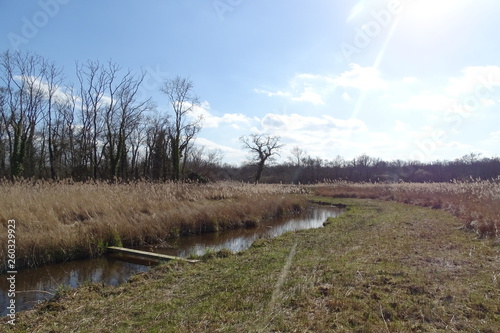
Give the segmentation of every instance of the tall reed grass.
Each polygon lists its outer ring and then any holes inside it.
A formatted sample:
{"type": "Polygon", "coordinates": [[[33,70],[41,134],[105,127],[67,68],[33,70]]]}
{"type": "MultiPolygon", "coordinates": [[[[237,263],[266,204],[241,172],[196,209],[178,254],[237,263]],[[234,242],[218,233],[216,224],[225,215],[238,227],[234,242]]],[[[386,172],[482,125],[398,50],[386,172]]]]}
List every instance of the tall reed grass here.
{"type": "MultiPolygon", "coordinates": [[[[48,263],[101,255],[109,245],[133,246],[157,243],[179,236],[241,227],[258,225],[261,220],[301,210],[307,203],[302,196],[293,195],[302,191],[299,187],[260,184],[256,185],[231,182],[223,182],[205,185],[180,183],[157,183],[137,182],[126,184],[111,184],[103,182],[85,183],[75,183],[71,181],[50,182],[42,181],[22,181],[14,183],[3,181],[0,185],[0,234],[6,239],[0,244],[7,244],[7,220],[16,219],[17,268],[38,266],[48,263]]],[[[6,246],[1,246],[0,259],[0,271],[6,271],[6,246]]]]}
{"type": "Polygon", "coordinates": [[[474,231],[482,238],[500,238],[500,177],[493,180],[470,179],[469,181],[454,181],[447,183],[355,183],[344,181],[328,181],[314,188],[318,195],[338,197],[369,198],[395,201],[438,209],[444,209],[463,220],[465,229],[474,231]]]}
{"type": "Polygon", "coordinates": [[[36,181],[0,182],[0,236],[5,238],[0,247],[0,271],[6,271],[7,220],[16,219],[16,234],[17,268],[32,267],[54,262],[101,255],[111,245],[135,246],[162,243],[173,237],[257,225],[261,220],[299,211],[306,205],[306,198],[300,194],[313,191],[324,196],[381,199],[446,210],[464,220],[464,229],[473,230],[480,237],[500,238],[500,178],[495,180],[471,180],[466,182],[434,183],[354,183],[343,181],[332,181],[312,186],[305,186],[261,184],[257,185],[234,182],[220,182],[207,185],[179,183],[152,183],[139,181],[125,184],[100,182],[76,183],[68,180],[57,182],[36,181]]]}

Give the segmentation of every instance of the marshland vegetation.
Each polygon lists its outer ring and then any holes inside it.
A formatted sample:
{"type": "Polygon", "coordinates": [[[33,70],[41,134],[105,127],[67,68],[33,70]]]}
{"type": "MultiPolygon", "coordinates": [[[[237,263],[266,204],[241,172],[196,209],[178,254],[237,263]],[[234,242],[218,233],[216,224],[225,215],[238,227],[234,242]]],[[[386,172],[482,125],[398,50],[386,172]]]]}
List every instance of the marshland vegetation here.
{"type": "MultiPolygon", "coordinates": [[[[16,219],[17,262],[18,268],[39,266],[43,264],[80,258],[100,256],[111,245],[135,246],[159,243],[173,237],[244,227],[257,226],[262,220],[299,212],[306,206],[306,198],[297,195],[302,189],[294,186],[258,185],[230,182],[223,182],[203,185],[171,182],[163,183],[136,182],[125,184],[98,182],[83,183],[40,181],[22,181],[14,183],[5,182],[0,185],[0,214],[1,228],[6,235],[7,220],[16,219]]],[[[6,252],[2,247],[1,258],[6,259],[6,252]]]]}
{"type": "Polygon", "coordinates": [[[499,239],[500,235],[500,178],[487,180],[475,179],[470,179],[466,181],[453,181],[446,183],[356,183],[344,181],[334,181],[324,183],[315,187],[316,194],[332,197],[345,197],[378,199],[394,201],[437,209],[442,209],[461,219],[464,224],[462,228],[476,232],[479,237],[499,239]]]}
{"type": "MultiPolygon", "coordinates": [[[[308,199],[302,194],[309,193],[330,197],[341,197],[381,199],[434,208],[444,209],[462,220],[464,229],[474,231],[481,238],[499,239],[500,217],[500,184],[499,180],[440,183],[355,183],[343,181],[335,181],[306,186],[261,184],[257,185],[234,182],[222,182],[206,184],[171,182],[161,183],[141,182],[119,183],[97,182],[79,183],[68,181],[25,181],[14,182],[4,181],[0,186],[1,195],[3,199],[0,203],[1,228],[5,230],[8,219],[17,220],[17,252],[19,268],[37,266],[48,263],[101,255],[107,246],[115,245],[134,246],[160,243],[173,237],[258,225],[260,220],[297,212],[304,208],[308,199]]],[[[1,258],[6,258],[6,251],[2,248],[1,258]]]]}
{"type": "Polygon", "coordinates": [[[329,221],[324,228],[288,233],[271,240],[260,239],[248,250],[235,254],[225,251],[204,256],[204,261],[194,265],[177,262],[170,262],[131,278],[129,282],[118,287],[108,287],[98,284],[89,284],[72,291],[64,290],[54,299],[18,315],[16,326],[10,328],[15,332],[63,332],[76,331],[99,332],[212,332],[216,331],[247,332],[428,332],[432,331],[495,332],[500,328],[499,281],[500,247],[491,240],[479,240],[474,234],[458,229],[463,223],[445,211],[371,199],[331,198],[323,197],[308,197],[326,203],[344,204],[349,207],[346,213],[329,221]]]}
{"type": "Polygon", "coordinates": [[[61,332],[85,330],[91,332],[142,332],[155,331],[202,332],[220,330],[239,332],[283,331],[388,332],[431,331],[494,332],[500,329],[499,281],[500,247],[498,230],[500,185],[498,180],[472,180],[464,182],[436,183],[356,183],[337,181],[313,185],[259,185],[230,182],[203,184],[137,182],[126,184],[95,182],[85,183],[28,181],[2,184],[1,220],[4,229],[6,219],[15,218],[18,226],[19,252],[32,265],[80,255],[98,256],[106,245],[118,244],[129,245],[152,243],[186,234],[257,225],[261,220],[299,211],[311,201],[348,206],[346,214],[326,222],[324,228],[288,233],[272,240],[257,240],[250,249],[234,254],[229,251],[208,254],[195,266],[173,261],[131,278],[129,282],[115,288],[90,283],[70,292],[64,288],[54,299],[18,315],[16,327],[9,327],[15,332],[61,332]]]}

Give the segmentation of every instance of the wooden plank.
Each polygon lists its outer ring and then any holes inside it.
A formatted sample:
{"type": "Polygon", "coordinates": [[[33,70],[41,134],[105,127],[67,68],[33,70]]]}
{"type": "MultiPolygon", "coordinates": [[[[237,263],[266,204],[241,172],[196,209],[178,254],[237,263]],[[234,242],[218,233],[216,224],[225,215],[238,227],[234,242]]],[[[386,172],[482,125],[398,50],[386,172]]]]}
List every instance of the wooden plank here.
{"type": "Polygon", "coordinates": [[[107,248],[107,250],[112,252],[141,257],[141,258],[145,258],[160,261],[179,260],[186,261],[192,263],[198,262],[198,260],[194,260],[173,256],[144,251],[119,247],[112,246],[107,248]]]}

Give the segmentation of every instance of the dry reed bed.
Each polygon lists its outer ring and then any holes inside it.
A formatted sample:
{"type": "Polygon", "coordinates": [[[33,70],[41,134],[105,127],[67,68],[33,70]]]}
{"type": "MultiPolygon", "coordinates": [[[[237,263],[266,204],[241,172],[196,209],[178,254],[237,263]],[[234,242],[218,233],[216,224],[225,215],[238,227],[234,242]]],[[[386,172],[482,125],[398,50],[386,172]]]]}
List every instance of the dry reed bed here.
{"type": "MultiPolygon", "coordinates": [[[[7,237],[7,220],[16,219],[17,268],[38,266],[42,264],[85,257],[100,256],[108,245],[120,245],[129,246],[162,242],[170,238],[185,235],[255,225],[261,220],[300,210],[306,203],[303,197],[294,195],[302,190],[296,186],[256,185],[231,182],[223,182],[205,185],[178,183],[154,183],[138,182],[126,184],[90,183],[23,181],[14,184],[7,182],[0,183],[0,235],[7,237]]],[[[5,272],[6,254],[6,246],[2,246],[0,254],[1,261],[0,270],[5,272]]]]}
{"type": "Polygon", "coordinates": [[[500,177],[493,180],[485,180],[455,181],[448,183],[399,183],[395,184],[377,183],[353,183],[345,181],[330,181],[315,187],[316,194],[324,196],[381,199],[446,210],[463,220],[465,229],[474,231],[482,238],[500,238],[500,177]]]}

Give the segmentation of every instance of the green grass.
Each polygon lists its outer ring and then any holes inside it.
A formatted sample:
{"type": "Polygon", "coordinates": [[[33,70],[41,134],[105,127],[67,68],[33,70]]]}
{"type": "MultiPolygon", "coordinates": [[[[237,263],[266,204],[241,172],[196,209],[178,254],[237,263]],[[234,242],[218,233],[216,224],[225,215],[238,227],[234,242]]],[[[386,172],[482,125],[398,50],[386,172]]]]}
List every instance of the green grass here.
{"type": "Polygon", "coordinates": [[[500,332],[500,247],[491,240],[478,240],[475,234],[459,230],[461,222],[446,212],[396,203],[371,200],[318,198],[318,200],[347,204],[349,208],[345,214],[332,220],[323,228],[289,233],[272,240],[259,240],[250,249],[238,254],[209,255],[204,262],[193,264],[172,261],[132,278],[130,282],[118,287],[108,287],[92,284],[64,294],[55,301],[43,304],[31,311],[18,314],[15,332],[439,332],[500,332]]]}

